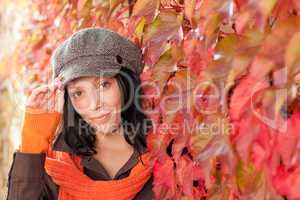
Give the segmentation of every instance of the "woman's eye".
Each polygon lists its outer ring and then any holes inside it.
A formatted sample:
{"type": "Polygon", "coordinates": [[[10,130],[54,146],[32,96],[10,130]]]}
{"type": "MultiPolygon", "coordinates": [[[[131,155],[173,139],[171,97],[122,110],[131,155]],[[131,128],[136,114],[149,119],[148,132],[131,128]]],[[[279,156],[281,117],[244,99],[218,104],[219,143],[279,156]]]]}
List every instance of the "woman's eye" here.
{"type": "Polygon", "coordinates": [[[72,95],[72,96],[76,98],[82,95],[82,92],[80,91],[75,91],[77,92],[73,92],[72,95]]]}
{"type": "Polygon", "coordinates": [[[100,86],[100,87],[103,86],[101,87],[106,88],[111,84],[107,81],[105,81],[101,83],[100,86]]]}

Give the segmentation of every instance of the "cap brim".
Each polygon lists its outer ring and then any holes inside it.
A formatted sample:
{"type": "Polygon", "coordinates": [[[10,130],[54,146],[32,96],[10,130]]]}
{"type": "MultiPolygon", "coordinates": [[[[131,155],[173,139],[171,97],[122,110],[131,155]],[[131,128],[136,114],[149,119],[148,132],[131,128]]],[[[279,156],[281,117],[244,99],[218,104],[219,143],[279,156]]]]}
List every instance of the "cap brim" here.
{"type": "Polygon", "coordinates": [[[102,60],[97,60],[91,61],[90,59],[88,63],[83,60],[79,61],[77,60],[76,64],[71,64],[67,66],[64,66],[65,70],[61,72],[62,78],[63,76],[62,83],[64,87],[65,87],[67,83],[77,78],[84,76],[97,76],[108,77],[112,77],[119,73],[121,66],[117,65],[116,63],[112,63],[102,60]]]}

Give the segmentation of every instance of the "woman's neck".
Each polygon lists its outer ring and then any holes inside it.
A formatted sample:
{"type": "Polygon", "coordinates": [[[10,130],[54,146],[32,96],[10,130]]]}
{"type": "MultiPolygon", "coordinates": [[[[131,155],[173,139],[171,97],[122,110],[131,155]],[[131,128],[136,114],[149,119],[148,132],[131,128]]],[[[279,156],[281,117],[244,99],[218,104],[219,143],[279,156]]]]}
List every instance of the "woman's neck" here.
{"type": "Polygon", "coordinates": [[[113,178],[120,169],[129,159],[133,154],[134,153],[134,149],[132,145],[128,144],[125,138],[123,133],[123,129],[121,127],[116,133],[112,134],[102,135],[104,134],[98,133],[96,136],[96,150],[97,152],[93,157],[101,163],[107,171],[111,178],[113,178]]]}
{"type": "Polygon", "coordinates": [[[124,131],[123,126],[120,126],[116,131],[108,134],[105,134],[100,132],[96,132],[96,150],[99,152],[105,150],[120,150],[131,149],[132,147],[131,145],[126,142],[124,135],[124,131]]]}

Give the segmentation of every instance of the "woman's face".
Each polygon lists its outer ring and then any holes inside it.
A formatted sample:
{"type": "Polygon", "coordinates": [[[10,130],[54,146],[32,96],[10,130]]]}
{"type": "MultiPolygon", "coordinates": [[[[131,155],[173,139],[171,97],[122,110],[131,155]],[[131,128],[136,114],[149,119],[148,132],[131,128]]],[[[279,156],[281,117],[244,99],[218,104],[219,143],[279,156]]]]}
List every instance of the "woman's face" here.
{"type": "Polygon", "coordinates": [[[106,134],[112,133],[115,128],[120,124],[121,120],[121,95],[119,86],[115,78],[102,77],[90,76],[82,77],[73,80],[67,84],[67,90],[71,100],[72,104],[76,111],[80,114],[82,118],[86,121],[99,132],[106,134]]]}

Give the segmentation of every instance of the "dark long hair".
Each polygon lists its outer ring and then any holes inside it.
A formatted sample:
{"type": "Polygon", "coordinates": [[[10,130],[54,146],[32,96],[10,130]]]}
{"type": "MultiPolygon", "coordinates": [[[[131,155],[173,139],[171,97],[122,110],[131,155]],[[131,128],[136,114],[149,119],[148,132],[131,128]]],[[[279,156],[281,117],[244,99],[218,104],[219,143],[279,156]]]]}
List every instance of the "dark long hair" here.
{"type": "MultiPolygon", "coordinates": [[[[147,147],[146,142],[146,137],[148,132],[152,127],[152,122],[142,110],[141,97],[144,94],[141,88],[137,88],[141,86],[141,81],[138,75],[126,68],[121,68],[121,71],[115,77],[117,81],[126,106],[122,108],[121,119],[124,130],[124,136],[127,142],[135,148],[140,153],[147,147]]],[[[64,136],[64,139],[66,143],[72,150],[74,154],[84,156],[91,156],[97,153],[95,149],[96,137],[94,128],[92,127],[77,113],[72,104],[66,88],[65,89],[65,96],[64,94],[65,101],[63,115],[63,126],[61,131],[64,136]]]]}

